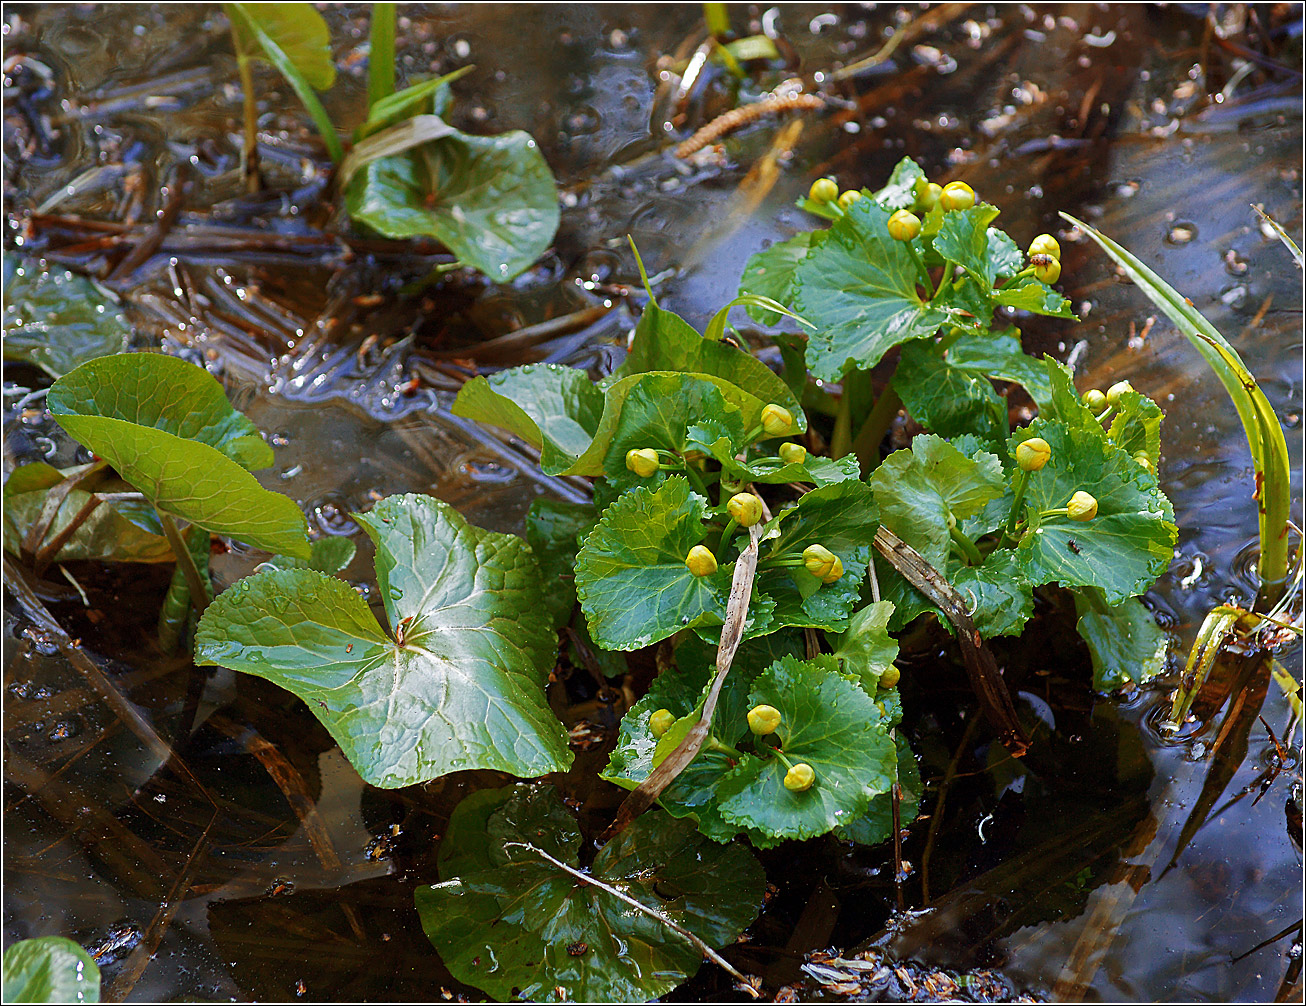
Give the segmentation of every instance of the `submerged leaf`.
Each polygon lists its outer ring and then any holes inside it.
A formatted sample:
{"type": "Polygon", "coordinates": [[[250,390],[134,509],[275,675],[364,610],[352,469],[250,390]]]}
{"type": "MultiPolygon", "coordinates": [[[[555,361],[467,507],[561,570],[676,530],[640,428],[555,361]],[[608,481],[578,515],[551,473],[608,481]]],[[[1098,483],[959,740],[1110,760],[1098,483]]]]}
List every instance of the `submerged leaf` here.
{"type": "Polygon", "coordinates": [[[695,945],[656,916],[668,919],[714,948],[732,943],[757,915],[765,883],[763,871],[752,855],[739,845],[717,846],[698,834],[691,823],[648,812],[601,849],[586,874],[646,906],[654,915],[638,911],[595,884],[585,884],[543,857],[536,849],[577,870],[580,829],[551,786],[513,786],[467,799],[454,812],[440,850],[442,883],[417,889],[416,905],[424,930],[453,975],[498,1000],[642,1002],[664,995],[698,970],[703,955],[695,945]]]}
{"type": "Polygon", "coordinates": [[[1090,589],[1074,591],[1076,609],[1079,616],[1077,627],[1080,635],[1088,645],[1093,669],[1093,687],[1100,691],[1112,691],[1130,682],[1140,686],[1165,669],[1169,639],[1139,598],[1129,598],[1118,604],[1107,606],[1100,591],[1090,589]]]}
{"type": "MultiPolygon", "coordinates": [[[[739,293],[765,296],[781,304],[790,305],[792,301],[793,278],[799,264],[806,256],[812,246],[823,238],[823,231],[809,231],[800,233],[784,241],[777,242],[751,256],[747,262],[740,280],[739,293]]],[[[747,313],[759,324],[777,325],[782,317],[779,313],[760,306],[747,306],[747,313]]]]}
{"type": "Polygon", "coordinates": [[[566,769],[572,760],[562,728],[545,702],[544,685],[553,661],[555,641],[535,561],[520,538],[471,527],[449,506],[428,496],[392,496],[358,519],[376,544],[377,579],[393,638],[382,629],[361,597],[345,582],[308,569],[257,573],[220,595],[203,615],[196,639],[196,660],[266,677],[304,699],[366,781],[381,788],[413,785],[457,770],[481,768],[533,776],[566,769]]]}
{"type": "Polygon", "coordinates": [[[5,951],[3,957],[3,978],[4,998],[6,1003],[96,1003],[100,1002],[101,980],[99,968],[92,957],[77,943],[64,937],[45,936],[13,942],[5,951]]]}
{"type": "Polygon", "coordinates": [[[32,260],[21,260],[15,255],[6,255],[4,262],[3,358],[7,361],[26,361],[39,367],[57,379],[88,360],[126,352],[131,334],[131,327],[113,299],[87,278],[61,269],[49,269],[32,260]]]}
{"type": "Polygon", "coordinates": [[[369,161],[351,180],[346,191],[346,204],[350,217],[392,238],[435,237],[462,261],[497,281],[510,280],[530,267],[549,246],[560,220],[554,177],[533,139],[526,132],[514,131],[489,138],[457,132],[405,153],[369,161]]]}
{"type": "Polygon", "coordinates": [[[556,629],[570,621],[576,602],[574,567],[581,538],[589,534],[598,520],[598,509],[590,504],[580,504],[543,497],[533,502],[526,517],[526,539],[539,564],[544,590],[544,597],[556,629]]]}

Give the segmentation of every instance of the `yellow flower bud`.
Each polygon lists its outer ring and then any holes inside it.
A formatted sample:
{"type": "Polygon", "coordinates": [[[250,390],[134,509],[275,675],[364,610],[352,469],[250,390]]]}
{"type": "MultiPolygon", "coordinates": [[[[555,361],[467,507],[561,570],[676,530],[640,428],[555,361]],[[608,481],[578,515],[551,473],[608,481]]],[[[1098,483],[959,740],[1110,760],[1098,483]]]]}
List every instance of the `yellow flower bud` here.
{"type": "Polygon", "coordinates": [[[1051,456],[1051,447],[1044,439],[1035,437],[1027,440],[1017,446],[1015,452],[1017,464],[1024,472],[1035,472],[1044,467],[1051,456]]]}
{"type": "Polygon", "coordinates": [[[821,545],[813,544],[804,549],[802,556],[805,568],[824,583],[831,583],[842,577],[844,570],[840,558],[821,545]]]}
{"type": "Polygon", "coordinates": [[[1083,394],[1082,399],[1084,405],[1094,412],[1101,412],[1108,404],[1106,396],[1103,392],[1097,389],[1091,389],[1083,394]]]}
{"type": "Polygon", "coordinates": [[[945,211],[952,210],[963,210],[974,206],[976,202],[976,196],[972,188],[964,182],[956,181],[949,183],[942,188],[939,198],[939,203],[945,211]]]}
{"type": "Polygon", "coordinates": [[[625,457],[625,464],[628,469],[641,477],[647,478],[656,473],[660,467],[660,463],[656,449],[646,448],[629,450],[625,457]]]}
{"type": "Polygon", "coordinates": [[[649,729],[655,738],[662,738],[676,721],[676,717],[669,709],[663,708],[657,710],[650,715],[649,722],[649,729]]]}
{"type": "Polygon", "coordinates": [[[822,579],[823,584],[831,584],[841,578],[844,573],[844,568],[840,558],[836,556],[830,570],[822,579]]]}
{"type": "Polygon", "coordinates": [[[707,576],[716,572],[718,568],[717,560],[711,551],[702,545],[695,545],[690,550],[685,559],[685,564],[692,574],[697,577],[707,576]]]}
{"type": "Polygon", "coordinates": [[[1034,275],[1040,281],[1046,284],[1056,283],[1061,274],[1061,265],[1058,259],[1046,255],[1034,257],[1034,275]]]}
{"type": "Polygon", "coordinates": [[[1132,386],[1129,381],[1125,380],[1116,383],[1109,387],[1106,393],[1106,400],[1109,405],[1113,406],[1117,405],[1122,395],[1126,392],[1133,391],[1132,386]]]}
{"type": "Polygon", "coordinates": [[[887,228],[890,234],[895,240],[904,241],[909,241],[916,237],[921,232],[921,221],[916,215],[907,210],[898,210],[891,215],[887,222],[887,228]]]}
{"type": "Polygon", "coordinates": [[[756,735],[765,735],[773,733],[781,723],[782,716],[779,710],[770,705],[761,704],[748,711],[747,720],[750,731],[756,735]]]}
{"type": "Polygon", "coordinates": [[[810,789],[815,780],[815,774],[813,768],[808,763],[798,763],[788,770],[784,778],[784,787],[791,792],[802,792],[810,789]]]}
{"type": "Polygon", "coordinates": [[[901,673],[897,667],[892,665],[881,673],[878,683],[878,687],[882,689],[892,688],[897,685],[901,677],[901,673]]]}
{"type": "Polygon", "coordinates": [[[915,188],[915,208],[917,212],[927,213],[937,205],[942,189],[937,183],[929,182],[923,185],[918,181],[915,188]]]}
{"type": "Polygon", "coordinates": [[[1098,509],[1098,503],[1095,497],[1082,490],[1074,493],[1067,504],[1067,515],[1073,520],[1082,522],[1091,520],[1096,516],[1098,509]]]}
{"type": "Polygon", "coordinates": [[[745,492],[733,495],[728,501],[726,507],[728,515],[739,525],[743,527],[750,527],[759,522],[763,516],[763,507],[761,499],[754,494],[745,492]]]}
{"type": "Polygon", "coordinates": [[[842,209],[847,210],[856,202],[862,198],[862,193],[857,190],[847,190],[840,194],[838,198],[838,204],[842,209]]]}
{"type": "Polygon", "coordinates": [[[795,443],[789,442],[780,445],[778,452],[781,460],[788,464],[803,464],[807,457],[807,450],[803,445],[795,443]]]}
{"type": "Polygon", "coordinates": [[[1042,255],[1047,255],[1059,261],[1061,250],[1058,242],[1052,235],[1044,233],[1036,237],[1029,247],[1028,252],[1029,256],[1042,255]]]}
{"type": "Polygon", "coordinates": [[[829,178],[819,178],[813,182],[809,190],[809,198],[814,202],[825,204],[836,201],[839,196],[839,190],[836,182],[829,178]]]}
{"type": "Polygon", "coordinates": [[[774,402],[763,407],[760,418],[763,429],[768,436],[782,436],[788,434],[793,429],[793,417],[790,411],[774,402]]]}

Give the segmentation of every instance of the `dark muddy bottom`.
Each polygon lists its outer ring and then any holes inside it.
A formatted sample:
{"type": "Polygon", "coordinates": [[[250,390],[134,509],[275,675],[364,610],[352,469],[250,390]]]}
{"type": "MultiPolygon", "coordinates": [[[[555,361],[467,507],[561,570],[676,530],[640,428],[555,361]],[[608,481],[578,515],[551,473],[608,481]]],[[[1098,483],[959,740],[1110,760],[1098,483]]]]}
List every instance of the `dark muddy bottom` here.
{"type": "MultiPolygon", "coordinates": [[[[346,577],[367,581],[372,557],[350,514],[393,492],[432,492],[484,527],[520,532],[527,507],[542,492],[578,499],[584,486],[542,476],[519,446],[449,415],[453,394],[470,373],[546,359],[603,372],[615,365],[642,296],[625,235],[635,238],[664,303],[700,326],[733,292],[747,255],[803,226],[793,201],[819,173],[876,187],[904,154],[935,176],[963,178],[1001,208],[1013,238],[1060,230],[1057,209],[1089,220],[1156,268],[1238,346],[1284,421],[1294,458],[1302,452],[1302,276],[1249,208],[1255,202],[1300,240],[1302,229],[1301,19],[1222,5],[1213,31],[1205,7],[1125,5],[733,8],[781,37],[793,65],[760,70],[745,92],[832,70],[877,50],[891,26],[922,27],[888,62],[840,83],[842,106],[792,122],[760,121],[686,162],[670,146],[738,101],[730,76],[712,69],[679,96],[662,71],[702,40],[700,5],[602,6],[403,5],[400,78],[477,65],[456,87],[455,124],[470,131],[531,130],[559,180],[564,218],[553,248],[535,268],[505,287],[462,273],[425,286],[440,250],[334,239],[324,155],[288,89],[269,70],[259,76],[267,193],[244,196],[239,169],[240,93],[219,6],[5,5],[6,257],[25,269],[69,270],[101,278],[121,296],[134,347],[159,346],[209,365],[278,451],[267,483],[300,501],[316,533],[354,536],[361,548],[346,577]],[[116,275],[126,249],[137,244],[184,170],[187,190],[176,228],[136,269],[116,275]],[[111,241],[85,221],[126,227],[111,241]]],[[[1025,642],[998,648],[1034,747],[1012,761],[981,725],[955,653],[931,636],[904,638],[903,702],[926,787],[921,816],[902,842],[906,877],[895,883],[893,851],[817,840],[761,854],[775,893],[730,959],[781,999],[1301,1001],[1301,738],[1281,685],[1259,671],[1230,744],[1219,745],[1219,703],[1174,737],[1157,729],[1198,624],[1214,603],[1252,600],[1256,524],[1247,448],[1232,404],[1182,336],[1088,244],[1066,244],[1062,285],[1083,321],[1029,320],[1025,349],[1072,360],[1095,387],[1127,377],[1167,410],[1161,478],[1181,528],[1174,564],[1146,600],[1172,637],[1171,671],[1144,690],[1097,696],[1062,596],[1045,591],[1025,642]]],[[[88,605],[61,575],[10,595],[5,616],[5,942],[57,932],[92,949],[113,999],[429,1000],[481,994],[454,982],[418,927],[412,891],[434,880],[438,840],[461,797],[505,778],[465,773],[399,792],[366,787],[299,700],[263,682],[157,655],[151,639],[167,575],[154,567],[72,565],[88,605]],[[40,623],[37,595],[73,641],[40,623]]],[[[5,371],[6,466],[42,458],[71,464],[76,450],[27,393],[49,383],[35,368],[10,362],[5,371]]],[[[352,129],[363,103],[367,8],[345,4],[327,10],[342,74],[326,103],[343,129],[352,129]]],[[[607,754],[599,745],[560,783],[597,834],[621,795],[593,778],[607,754]]],[[[589,719],[601,737],[623,713],[576,674],[550,696],[565,723],[589,719]]],[[[670,998],[692,1002],[745,999],[708,964],[670,998]]],[[[247,574],[261,557],[233,550],[213,563],[219,587],[247,574]]],[[[1301,648],[1274,655],[1300,684],[1301,648]]]]}

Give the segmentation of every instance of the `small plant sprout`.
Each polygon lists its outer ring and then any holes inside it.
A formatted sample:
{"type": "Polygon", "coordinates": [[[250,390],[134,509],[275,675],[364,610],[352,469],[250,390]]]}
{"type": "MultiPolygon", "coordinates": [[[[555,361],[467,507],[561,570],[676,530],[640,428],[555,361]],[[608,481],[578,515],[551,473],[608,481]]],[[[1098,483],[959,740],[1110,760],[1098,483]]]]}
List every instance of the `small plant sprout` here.
{"type": "Polygon", "coordinates": [[[701,545],[695,545],[689,551],[685,560],[685,565],[695,577],[703,577],[711,575],[717,571],[718,565],[715,555],[707,548],[701,545]]]}
{"type": "Polygon", "coordinates": [[[778,452],[780,459],[787,464],[803,464],[807,458],[807,450],[803,445],[791,442],[780,445],[778,452]]]}
{"type": "Polygon", "coordinates": [[[895,240],[904,241],[910,241],[920,234],[921,228],[921,221],[915,214],[907,210],[898,210],[893,213],[887,222],[887,227],[890,234],[895,240]]]}
{"type": "Polygon", "coordinates": [[[753,493],[737,493],[728,500],[726,508],[729,515],[739,526],[747,528],[756,524],[763,518],[763,504],[761,499],[753,493]]]}
{"type": "Polygon", "coordinates": [[[939,196],[939,203],[945,211],[969,209],[976,204],[976,194],[966,182],[955,181],[943,186],[939,196]]]}
{"type": "Polygon", "coordinates": [[[646,478],[655,474],[661,467],[657,451],[650,448],[632,449],[626,453],[625,462],[627,469],[641,477],[646,478]]]}
{"type": "Polygon", "coordinates": [[[839,557],[820,544],[813,544],[803,550],[803,564],[806,569],[824,583],[828,584],[836,581],[844,574],[843,565],[839,557]]]}
{"type": "Polygon", "coordinates": [[[1058,259],[1049,255],[1043,254],[1031,257],[1034,276],[1041,282],[1048,284],[1056,283],[1061,275],[1061,265],[1058,259]]]}
{"type": "Polygon", "coordinates": [[[1047,441],[1041,438],[1036,437],[1025,441],[1018,445],[1015,452],[1018,466],[1024,472],[1033,472],[1041,470],[1047,463],[1051,456],[1051,448],[1047,441]]]}
{"type": "Polygon", "coordinates": [[[762,736],[774,733],[782,721],[782,714],[773,706],[766,704],[759,704],[750,710],[747,715],[748,728],[755,735],[762,736]]]}
{"type": "Polygon", "coordinates": [[[835,202],[839,197],[839,192],[837,184],[832,178],[819,178],[813,182],[809,190],[809,197],[813,202],[824,204],[835,202]]]}
{"type": "Polygon", "coordinates": [[[1120,399],[1123,394],[1134,390],[1132,386],[1128,380],[1124,380],[1111,385],[1108,389],[1105,395],[1107,405],[1114,407],[1118,405],[1120,399]]]}
{"type": "Polygon", "coordinates": [[[775,403],[770,403],[763,408],[761,414],[761,422],[763,431],[769,436],[784,436],[793,430],[794,421],[791,411],[775,403]]]}
{"type": "Polygon", "coordinates": [[[660,738],[665,735],[678,718],[669,709],[661,708],[650,714],[649,722],[649,730],[655,738],[660,738]]]}
{"type": "Polygon", "coordinates": [[[1073,520],[1083,522],[1090,521],[1096,516],[1098,509],[1098,503],[1096,497],[1080,489],[1073,494],[1066,507],[1066,515],[1073,520]]]}
{"type": "Polygon", "coordinates": [[[811,765],[801,761],[789,768],[784,778],[784,787],[791,792],[804,792],[811,788],[815,781],[815,772],[811,765]]]}
{"type": "Polygon", "coordinates": [[[1031,259],[1040,255],[1048,256],[1058,261],[1060,260],[1061,251],[1058,241],[1050,234],[1044,233],[1037,236],[1031,243],[1028,250],[1028,254],[1031,259]]]}
{"type": "Polygon", "coordinates": [[[837,201],[840,208],[846,210],[850,208],[852,204],[862,199],[862,193],[857,190],[847,190],[840,194],[837,201]]]}
{"type": "Polygon", "coordinates": [[[1083,404],[1089,409],[1096,414],[1101,413],[1108,405],[1106,396],[1100,389],[1091,389],[1084,393],[1082,397],[1083,404]]]}

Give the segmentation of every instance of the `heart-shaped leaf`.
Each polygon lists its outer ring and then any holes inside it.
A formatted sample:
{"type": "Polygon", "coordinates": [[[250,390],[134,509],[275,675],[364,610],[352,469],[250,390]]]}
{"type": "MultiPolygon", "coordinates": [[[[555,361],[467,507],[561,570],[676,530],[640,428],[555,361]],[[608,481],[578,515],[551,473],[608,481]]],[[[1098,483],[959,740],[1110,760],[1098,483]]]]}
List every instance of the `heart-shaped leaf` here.
{"type": "Polygon", "coordinates": [[[345,193],[350,218],[392,238],[435,237],[463,262],[497,281],[507,281],[529,268],[550,245],[559,223],[559,209],[554,178],[535,141],[526,132],[514,131],[486,138],[455,131],[402,154],[372,160],[354,174],[345,193]]]}
{"type": "Polygon", "coordinates": [[[953,366],[944,348],[924,339],[905,345],[891,382],[913,418],[941,437],[950,438],[970,432],[987,445],[1004,445],[1010,431],[1005,401],[995,390],[986,372],[953,366]]]}
{"type": "Polygon", "coordinates": [[[66,270],[46,268],[9,254],[4,261],[3,355],[5,360],[31,362],[57,379],[87,360],[126,352],[132,329],[111,296],[86,278],[66,270]]]}
{"type": "Polygon", "coordinates": [[[871,697],[837,671],[831,658],[804,662],[786,656],[754,680],[749,702],[771,705],[781,712],[781,722],[774,735],[786,757],[774,753],[746,756],[719,786],[720,811],[725,820],[778,837],[800,839],[818,836],[865,814],[874,795],[888,791],[896,777],[896,754],[882,714],[871,697]],[[815,771],[815,782],[807,791],[793,792],[784,787],[789,764],[808,763],[815,771]]]}
{"type": "MultiPolygon", "coordinates": [[[[884,792],[874,796],[865,815],[849,825],[836,829],[836,835],[842,840],[865,845],[875,845],[890,839],[893,833],[892,792],[884,792]]],[[[899,811],[899,824],[904,827],[917,817],[923,794],[923,784],[916,758],[903,734],[899,731],[895,737],[897,764],[897,779],[901,792],[899,811]]]]}
{"type": "Polygon", "coordinates": [[[1139,598],[1129,598],[1117,605],[1107,605],[1100,591],[1089,588],[1074,592],[1078,620],[1077,629],[1089,648],[1093,670],[1093,686],[1100,691],[1112,691],[1130,682],[1140,686],[1165,669],[1169,639],[1139,598]]]}
{"type": "Polygon", "coordinates": [[[231,21],[233,40],[239,54],[245,58],[271,58],[258,38],[259,31],[273,40],[284,56],[308,85],[317,90],[327,90],[334,85],[336,73],[330,46],[329,30],[323,18],[311,4],[291,2],[225,4],[231,21]]]}
{"type": "MultiPolygon", "coordinates": [[[[810,231],[800,233],[784,241],[777,242],[751,256],[747,262],[740,280],[739,293],[761,295],[788,306],[792,301],[793,278],[799,264],[806,256],[813,244],[823,239],[824,231],[810,231]]],[[[760,324],[775,325],[784,317],[777,312],[759,306],[747,306],[747,313],[760,324]]]]}
{"type": "Polygon", "coordinates": [[[888,634],[888,623],[894,608],[892,602],[883,600],[865,606],[852,615],[846,632],[831,639],[834,649],[833,653],[845,674],[857,678],[868,695],[876,693],[880,676],[894,664],[899,651],[898,641],[888,634]]]}
{"type": "Polygon", "coordinates": [[[55,382],[46,400],[52,416],[70,435],[106,460],[159,511],[260,548],[306,558],[309,554],[306,519],[291,499],[263,488],[246,470],[270,466],[274,456],[254,425],[230,405],[220,384],[201,367],[161,354],[125,354],[88,361],[55,382]]]}
{"type": "Polygon", "coordinates": [[[579,504],[544,497],[533,501],[527,516],[526,539],[540,566],[545,600],[556,628],[560,628],[570,621],[576,602],[574,567],[581,539],[589,534],[599,519],[595,505],[579,504]]]}
{"type": "Polygon", "coordinates": [[[581,832],[551,786],[514,786],[465,800],[454,812],[441,847],[441,884],[418,888],[415,901],[424,930],[453,975],[500,1001],[643,1002],[664,995],[698,970],[703,958],[697,946],[662,920],[669,920],[714,948],[730,944],[757,915],[766,876],[752,855],[740,845],[718,845],[698,834],[692,823],[647,812],[601,849],[585,874],[598,883],[587,884],[547,860],[541,852],[577,871],[581,832]],[[643,913],[605,890],[600,883],[622,893],[650,910],[643,913]],[[451,865],[465,872],[448,876],[451,865]]]}
{"type": "Polygon", "coordinates": [[[544,688],[556,645],[535,561],[521,539],[472,527],[451,507],[429,496],[408,495],[388,498],[357,518],[375,543],[377,578],[391,633],[384,632],[366,604],[347,583],[309,569],[257,573],[220,595],[207,609],[196,636],[196,660],[266,677],[304,699],[366,781],[380,787],[408,786],[459,770],[484,768],[528,777],[566,769],[571,761],[563,729],[545,703],[544,688]]]}
{"type": "Polygon", "coordinates": [[[3,978],[4,998],[6,1003],[98,1003],[100,999],[100,971],[94,960],[80,945],[65,937],[45,936],[13,942],[3,954],[3,978]]]}

